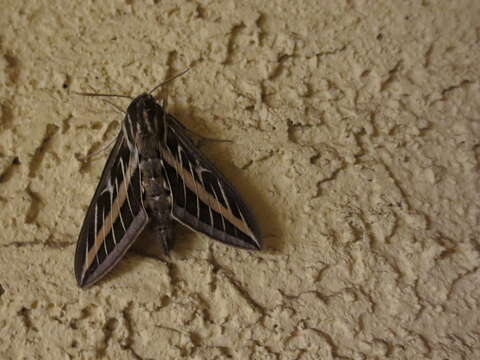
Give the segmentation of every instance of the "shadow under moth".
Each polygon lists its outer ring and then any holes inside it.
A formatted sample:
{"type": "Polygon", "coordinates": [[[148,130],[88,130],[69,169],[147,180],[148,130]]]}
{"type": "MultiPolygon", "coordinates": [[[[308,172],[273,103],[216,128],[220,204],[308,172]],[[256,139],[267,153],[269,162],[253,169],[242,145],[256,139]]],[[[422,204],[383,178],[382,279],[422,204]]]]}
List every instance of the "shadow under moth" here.
{"type": "Polygon", "coordinates": [[[128,107],[119,133],[109,156],[80,231],[76,249],[74,264],[75,276],[79,287],[87,287],[97,282],[117,264],[148,224],[154,233],[155,238],[162,242],[166,254],[173,246],[173,220],[177,221],[196,231],[228,245],[254,250],[262,247],[259,228],[251,212],[232,185],[198,149],[187,135],[188,130],[151,96],[152,91],[135,97],[128,107]]]}

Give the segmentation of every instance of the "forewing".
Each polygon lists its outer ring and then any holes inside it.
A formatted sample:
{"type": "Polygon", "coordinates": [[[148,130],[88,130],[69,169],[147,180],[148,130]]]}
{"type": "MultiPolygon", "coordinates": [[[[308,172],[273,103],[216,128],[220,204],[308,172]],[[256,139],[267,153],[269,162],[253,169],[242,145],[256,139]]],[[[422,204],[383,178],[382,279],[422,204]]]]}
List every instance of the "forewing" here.
{"type": "Polygon", "coordinates": [[[261,249],[261,237],[259,229],[251,212],[238,193],[234,188],[206,157],[199,151],[185,133],[184,127],[172,115],[166,115],[161,135],[160,150],[162,157],[168,185],[173,199],[172,208],[172,216],[179,221],[194,229],[226,244],[249,249],[261,249]]]}
{"type": "Polygon", "coordinates": [[[122,131],[120,131],[113,149],[109,157],[83,223],[77,244],[75,259],[75,275],[79,286],[83,287],[91,285],[108,273],[124,255],[149,221],[143,205],[138,152],[130,149],[122,131]]]}

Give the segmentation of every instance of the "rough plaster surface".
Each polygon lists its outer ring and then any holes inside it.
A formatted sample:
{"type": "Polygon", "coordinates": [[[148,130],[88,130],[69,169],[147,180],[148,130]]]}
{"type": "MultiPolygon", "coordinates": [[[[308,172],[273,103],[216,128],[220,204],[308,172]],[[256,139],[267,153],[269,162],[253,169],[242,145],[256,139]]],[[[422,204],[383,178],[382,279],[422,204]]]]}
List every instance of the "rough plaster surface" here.
{"type": "MultiPolygon", "coordinates": [[[[370,1],[366,0],[296,1],[120,1],[2,0],[0,16],[0,359],[480,359],[480,312],[479,171],[480,163],[480,2],[476,0],[370,1]],[[131,252],[105,280],[87,291],[76,288],[72,269],[76,237],[108,152],[86,157],[104,147],[117,134],[122,115],[99,99],[74,96],[71,91],[98,91],[136,95],[190,65],[193,71],[168,86],[170,111],[195,132],[212,137],[234,139],[234,144],[209,143],[202,149],[237,186],[256,213],[266,238],[264,252],[248,252],[224,246],[180,227],[177,231],[177,244],[169,262],[131,252]]],[[[124,108],[129,103],[117,98],[114,103],[124,108]]]]}

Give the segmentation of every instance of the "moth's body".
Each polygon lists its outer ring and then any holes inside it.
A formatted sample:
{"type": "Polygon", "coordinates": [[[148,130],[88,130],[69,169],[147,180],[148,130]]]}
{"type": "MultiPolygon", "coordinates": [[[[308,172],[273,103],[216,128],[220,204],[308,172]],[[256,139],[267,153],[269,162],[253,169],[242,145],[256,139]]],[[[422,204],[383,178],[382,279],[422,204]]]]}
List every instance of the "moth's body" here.
{"type": "Polygon", "coordinates": [[[163,114],[157,113],[155,115],[154,103],[147,106],[151,99],[145,94],[139,99],[146,100],[131,104],[140,108],[141,111],[137,111],[139,118],[137,122],[136,141],[138,145],[139,156],[140,160],[139,165],[141,173],[141,179],[144,196],[143,204],[150,219],[150,228],[156,240],[161,242],[166,253],[169,252],[173,238],[173,232],[171,215],[171,205],[172,201],[166,180],[163,171],[163,165],[159,150],[159,142],[161,139],[159,129],[161,129],[160,122],[165,118],[158,118],[163,114]],[[148,116],[153,112],[155,116],[148,116]]]}
{"type": "Polygon", "coordinates": [[[108,159],[80,232],[75,258],[75,273],[79,287],[90,286],[108,273],[119,261],[147,225],[168,252],[173,244],[173,219],[195,230],[229,245],[252,250],[261,248],[260,232],[252,214],[233,187],[214,166],[211,162],[200,153],[185,133],[185,128],[172,116],[165,112],[150,94],[142,94],[133,100],[127,109],[120,133],[108,159]]]}

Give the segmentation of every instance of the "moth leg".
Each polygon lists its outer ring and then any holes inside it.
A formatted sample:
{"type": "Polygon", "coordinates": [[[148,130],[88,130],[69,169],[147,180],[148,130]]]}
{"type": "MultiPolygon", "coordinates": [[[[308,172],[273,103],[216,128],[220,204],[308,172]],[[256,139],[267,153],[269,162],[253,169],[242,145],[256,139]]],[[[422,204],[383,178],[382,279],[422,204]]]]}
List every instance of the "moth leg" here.
{"type": "MultiPolygon", "coordinates": [[[[229,139],[221,139],[206,137],[195,132],[189,129],[184,125],[181,122],[175,121],[180,127],[192,137],[196,138],[197,141],[194,141],[194,144],[198,147],[202,145],[207,142],[224,142],[233,143],[233,141],[229,139]]],[[[167,109],[168,103],[168,94],[166,89],[165,94],[161,99],[162,103],[162,107],[164,111],[164,116],[163,123],[166,128],[167,123],[166,118],[168,115],[167,109]]],[[[167,134],[166,130],[164,127],[164,134],[167,134]]]]}
{"type": "Polygon", "coordinates": [[[197,147],[201,147],[204,143],[211,142],[233,143],[233,140],[227,139],[221,139],[206,137],[196,133],[193,131],[185,127],[185,131],[189,133],[191,137],[195,137],[197,141],[194,141],[194,143],[197,147]]]}
{"type": "Polygon", "coordinates": [[[167,109],[166,111],[168,104],[168,94],[165,94],[167,95],[163,98],[162,99],[162,107],[164,110],[166,114],[167,109]]]}
{"type": "MultiPolygon", "coordinates": [[[[227,139],[222,139],[206,137],[197,133],[192,130],[191,130],[186,127],[181,123],[177,121],[176,120],[176,124],[178,124],[184,131],[190,135],[190,137],[194,138],[195,141],[193,141],[196,146],[198,147],[202,145],[207,142],[216,142],[233,143],[233,140],[227,139]]],[[[172,118],[171,115],[170,118],[172,118]]]]}
{"type": "Polygon", "coordinates": [[[116,139],[117,138],[113,138],[108,144],[95,151],[91,153],[86,155],[83,159],[83,161],[87,161],[86,160],[95,156],[107,150],[115,143],[116,139]]]}
{"type": "Polygon", "coordinates": [[[105,99],[103,99],[101,100],[110,105],[116,110],[120,113],[124,115],[127,113],[117,105],[112,102],[109,101],[105,99]]]}

